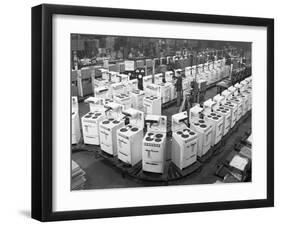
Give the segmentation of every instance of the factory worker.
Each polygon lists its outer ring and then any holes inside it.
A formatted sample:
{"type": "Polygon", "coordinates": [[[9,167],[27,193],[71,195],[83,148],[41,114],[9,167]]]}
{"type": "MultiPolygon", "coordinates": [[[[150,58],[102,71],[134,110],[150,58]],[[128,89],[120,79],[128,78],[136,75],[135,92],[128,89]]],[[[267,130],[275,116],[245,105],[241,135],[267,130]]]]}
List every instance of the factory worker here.
{"type": "Polygon", "coordinates": [[[175,86],[177,94],[177,107],[180,107],[182,95],[182,75],[179,73],[176,74],[176,79],[175,86]]]}

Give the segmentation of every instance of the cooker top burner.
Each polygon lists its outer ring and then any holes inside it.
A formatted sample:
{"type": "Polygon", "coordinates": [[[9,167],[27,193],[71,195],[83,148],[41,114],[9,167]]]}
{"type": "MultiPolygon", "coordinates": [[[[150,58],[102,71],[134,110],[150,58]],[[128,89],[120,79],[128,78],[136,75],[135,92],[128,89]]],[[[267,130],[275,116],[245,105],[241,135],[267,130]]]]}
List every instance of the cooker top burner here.
{"type": "Polygon", "coordinates": [[[150,136],[155,135],[153,133],[149,133],[146,135],[150,136]]]}
{"type": "Polygon", "coordinates": [[[138,131],[138,128],[135,127],[130,130],[134,132],[138,131]]]}
{"type": "Polygon", "coordinates": [[[163,140],[158,138],[154,140],[156,141],[154,142],[161,142],[163,140]]]}
{"type": "Polygon", "coordinates": [[[146,141],[152,141],[154,139],[150,137],[146,137],[146,141]]]}
{"type": "Polygon", "coordinates": [[[163,134],[156,134],[155,137],[158,138],[162,138],[163,136],[163,134]]]}
{"type": "Polygon", "coordinates": [[[200,125],[201,128],[205,128],[208,127],[204,124],[200,125]]]}
{"type": "Polygon", "coordinates": [[[180,135],[182,134],[182,131],[178,131],[177,134],[180,135]]]}
{"type": "Polygon", "coordinates": [[[101,123],[105,124],[109,124],[109,121],[104,121],[101,123]]]}
{"type": "Polygon", "coordinates": [[[125,128],[121,128],[120,131],[122,132],[126,132],[129,131],[125,128]]]}
{"type": "Polygon", "coordinates": [[[117,120],[115,120],[111,123],[118,124],[120,122],[117,120]]]}
{"type": "Polygon", "coordinates": [[[190,136],[187,134],[182,134],[181,137],[184,138],[188,138],[190,136]]]}
{"type": "Polygon", "coordinates": [[[191,131],[188,133],[191,135],[195,135],[195,133],[191,131]]]}

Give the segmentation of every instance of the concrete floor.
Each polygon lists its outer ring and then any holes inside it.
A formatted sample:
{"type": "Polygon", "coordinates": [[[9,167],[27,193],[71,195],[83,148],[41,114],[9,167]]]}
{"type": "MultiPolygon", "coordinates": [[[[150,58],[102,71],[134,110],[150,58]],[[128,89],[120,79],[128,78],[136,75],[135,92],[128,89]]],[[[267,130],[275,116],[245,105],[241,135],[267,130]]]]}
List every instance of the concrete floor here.
{"type": "MultiPolygon", "coordinates": [[[[81,151],[77,152],[72,152],[72,159],[75,160],[86,173],[86,180],[85,189],[117,188],[135,187],[146,186],[152,186],[163,185],[158,183],[148,182],[144,182],[136,181],[131,178],[127,177],[123,177],[121,173],[113,166],[112,166],[102,158],[96,158],[94,152],[86,151],[81,151]]],[[[179,180],[171,182],[167,185],[177,185],[200,184],[208,184],[216,182],[218,179],[214,174],[217,168],[217,162],[221,159],[225,158],[232,149],[236,142],[237,142],[243,137],[244,133],[251,128],[251,114],[227,140],[224,147],[222,147],[223,151],[216,156],[212,156],[211,161],[204,163],[202,170],[198,172],[192,174],[179,180]]],[[[161,113],[169,117],[177,112],[178,112],[178,107],[172,106],[161,113]]],[[[89,112],[89,107],[82,102],[79,106],[80,117],[89,112]]],[[[216,87],[208,90],[206,94],[206,99],[207,99],[216,95],[216,87]]],[[[171,140],[169,140],[167,144],[167,158],[170,158],[170,150],[171,140]]]]}

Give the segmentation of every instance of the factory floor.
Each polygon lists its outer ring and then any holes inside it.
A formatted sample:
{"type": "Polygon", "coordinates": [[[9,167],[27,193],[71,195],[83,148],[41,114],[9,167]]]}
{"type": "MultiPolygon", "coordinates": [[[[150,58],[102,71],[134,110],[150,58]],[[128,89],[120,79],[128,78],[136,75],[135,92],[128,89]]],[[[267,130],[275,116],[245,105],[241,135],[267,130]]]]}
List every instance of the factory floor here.
{"type": "MultiPolygon", "coordinates": [[[[102,158],[97,158],[94,152],[86,151],[77,151],[72,153],[72,159],[77,162],[82,169],[86,172],[86,178],[87,180],[84,189],[111,188],[124,188],[129,187],[152,186],[159,185],[151,182],[141,182],[133,179],[128,176],[123,176],[115,167],[110,165],[107,161],[102,158]]],[[[192,174],[179,180],[169,182],[169,185],[177,185],[200,184],[206,184],[215,183],[219,179],[214,175],[217,168],[217,162],[220,160],[225,158],[235,145],[251,127],[251,114],[245,120],[231,136],[226,141],[224,146],[222,147],[223,151],[219,154],[211,157],[210,161],[204,163],[201,171],[192,174]]],[[[174,105],[162,111],[163,115],[171,116],[173,114],[177,113],[179,108],[174,105]]],[[[89,111],[88,105],[80,102],[79,107],[80,116],[82,116],[89,111]]],[[[205,100],[216,95],[216,87],[208,90],[205,96],[205,100]]],[[[171,140],[168,140],[167,145],[167,159],[170,155],[171,140]]]]}

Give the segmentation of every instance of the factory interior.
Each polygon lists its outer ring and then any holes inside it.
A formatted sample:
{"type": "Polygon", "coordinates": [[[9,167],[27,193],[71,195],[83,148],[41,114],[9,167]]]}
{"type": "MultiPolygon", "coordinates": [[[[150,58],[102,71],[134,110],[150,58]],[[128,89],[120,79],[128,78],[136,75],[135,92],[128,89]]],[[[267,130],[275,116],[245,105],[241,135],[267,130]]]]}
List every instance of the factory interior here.
{"type": "Polygon", "coordinates": [[[152,186],[214,184],[247,182],[251,182],[251,161],[252,157],[251,142],[251,109],[252,81],[251,58],[252,43],[246,42],[160,38],[71,34],[71,100],[72,107],[71,190],[79,190],[152,186]]]}

